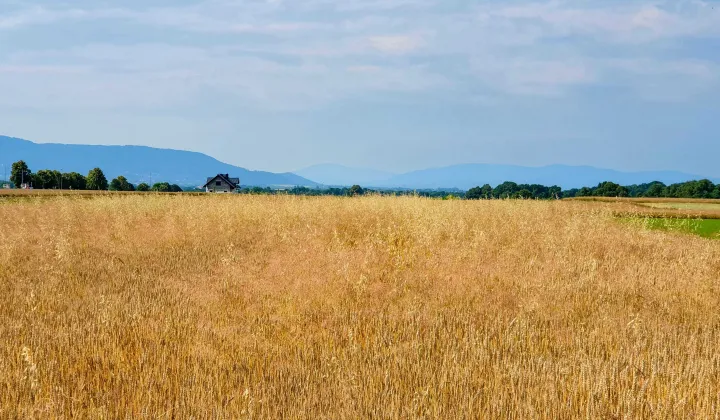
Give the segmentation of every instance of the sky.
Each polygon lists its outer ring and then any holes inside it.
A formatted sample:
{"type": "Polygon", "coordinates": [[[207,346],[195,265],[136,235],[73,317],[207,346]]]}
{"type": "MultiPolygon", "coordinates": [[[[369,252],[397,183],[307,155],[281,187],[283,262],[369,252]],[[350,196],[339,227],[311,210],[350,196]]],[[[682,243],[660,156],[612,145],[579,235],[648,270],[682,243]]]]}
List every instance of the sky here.
{"type": "Polygon", "coordinates": [[[537,166],[552,164],[589,165],[622,170],[676,170],[720,178],[720,1],[585,0],[473,0],[0,0],[0,134],[41,142],[88,144],[133,144],[198,151],[251,170],[289,171],[324,162],[398,172],[463,163],[492,163],[537,166]]]}

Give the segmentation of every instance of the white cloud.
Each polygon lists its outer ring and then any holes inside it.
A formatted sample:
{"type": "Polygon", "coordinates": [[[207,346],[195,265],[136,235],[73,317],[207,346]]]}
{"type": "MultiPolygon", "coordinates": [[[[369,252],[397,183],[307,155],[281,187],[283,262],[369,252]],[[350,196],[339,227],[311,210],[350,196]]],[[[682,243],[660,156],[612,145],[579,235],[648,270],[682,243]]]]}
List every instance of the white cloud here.
{"type": "Polygon", "coordinates": [[[83,64],[59,66],[18,64],[0,65],[0,90],[7,94],[0,96],[0,105],[26,107],[99,107],[104,108],[123,107],[134,108],[187,106],[196,95],[217,93],[236,97],[240,104],[270,108],[300,108],[319,105],[338,99],[379,91],[400,92],[418,92],[448,84],[444,77],[430,72],[422,66],[347,66],[340,62],[318,62],[309,60],[299,63],[288,64],[246,55],[237,55],[233,50],[220,47],[216,48],[179,47],[157,44],[122,46],[95,44],[63,51],[61,58],[56,51],[26,53],[16,56],[16,60],[27,62],[41,62],[59,59],[83,64]]]}
{"type": "Polygon", "coordinates": [[[558,61],[517,59],[510,61],[498,61],[491,57],[481,59],[475,58],[472,63],[475,74],[492,89],[514,94],[524,94],[557,95],[563,93],[565,88],[593,83],[597,81],[597,76],[589,65],[580,61],[558,61]]]}
{"type": "Polygon", "coordinates": [[[368,40],[372,48],[384,53],[397,54],[409,53],[418,50],[423,44],[423,38],[418,35],[388,35],[384,36],[372,36],[368,38],[368,40]]]}
{"type": "Polygon", "coordinates": [[[629,1],[620,3],[610,2],[596,2],[582,3],[566,1],[550,1],[548,2],[532,2],[511,6],[496,4],[484,6],[479,9],[479,18],[486,21],[490,19],[502,19],[524,25],[541,25],[545,36],[572,35],[593,35],[607,41],[626,41],[647,42],[660,38],[701,35],[720,35],[720,8],[716,8],[708,3],[695,1],[684,1],[675,3],[676,7],[670,8],[663,8],[652,2],[629,1]]]}
{"type": "Polygon", "coordinates": [[[10,13],[0,13],[0,30],[12,30],[28,26],[45,25],[53,24],[68,21],[92,20],[103,19],[120,19],[131,18],[135,15],[133,12],[119,8],[91,9],[81,9],[77,8],[65,9],[54,9],[43,6],[35,6],[10,13]]]}
{"type": "Polygon", "coordinates": [[[0,74],[15,74],[24,75],[41,74],[46,75],[69,74],[80,74],[88,72],[86,68],[69,66],[25,65],[0,65],[0,74]]]}
{"type": "Polygon", "coordinates": [[[720,72],[718,72],[718,66],[711,63],[697,60],[671,60],[663,61],[644,59],[616,59],[607,61],[608,67],[640,75],[651,75],[662,76],[666,75],[675,76],[688,77],[705,80],[715,80],[720,78],[720,72]]]}
{"type": "Polygon", "coordinates": [[[647,79],[657,88],[694,94],[717,83],[719,57],[672,57],[667,50],[667,41],[692,41],[693,37],[720,38],[720,8],[700,1],[655,2],[632,0],[621,2],[533,1],[444,3],[439,0],[287,0],[259,1],[208,0],[184,6],[164,7],[132,7],[117,1],[117,7],[64,8],[60,2],[15,7],[15,12],[0,12],[0,31],[11,31],[34,25],[67,25],[79,21],[102,21],[117,32],[132,23],[131,39],[116,45],[110,40],[102,41],[102,31],[93,35],[94,44],[66,46],[51,50],[6,46],[0,47],[0,89],[6,89],[0,101],[52,104],[86,104],[90,106],[130,106],[135,103],[163,107],[187,101],[208,90],[234,96],[247,103],[279,107],[313,105],[375,92],[473,91],[467,97],[498,95],[562,95],[586,85],[648,86],[647,79]],[[143,40],[144,28],[174,28],[160,41],[143,40]],[[200,32],[205,36],[203,45],[198,42],[200,32]],[[42,79],[48,72],[55,77],[42,79]]]}
{"type": "Polygon", "coordinates": [[[639,96],[648,100],[668,102],[687,102],[697,96],[720,87],[720,65],[708,61],[692,60],[675,60],[671,59],[663,60],[640,58],[638,59],[611,59],[599,64],[605,72],[604,78],[608,84],[625,82],[624,84],[632,95],[639,96]]]}
{"type": "Polygon", "coordinates": [[[426,7],[430,7],[436,3],[431,0],[307,0],[303,2],[298,2],[299,7],[307,9],[328,8],[343,12],[374,11],[387,11],[396,9],[426,7]]]}

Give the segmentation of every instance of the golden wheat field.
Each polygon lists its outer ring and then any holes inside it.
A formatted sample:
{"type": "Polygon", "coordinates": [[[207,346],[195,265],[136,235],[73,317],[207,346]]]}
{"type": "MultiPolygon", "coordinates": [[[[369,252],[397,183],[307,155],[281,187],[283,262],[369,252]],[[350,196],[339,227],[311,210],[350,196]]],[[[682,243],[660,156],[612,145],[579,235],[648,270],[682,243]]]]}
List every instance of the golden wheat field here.
{"type": "Polygon", "coordinates": [[[720,418],[720,242],[682,234],[648,230],[615,221],[613,203],[570,201],[444,201],[409,197],[311,198],[281,196],[214,196],[131,194],[92,197],[29,197],[0,203],[0,418],[445,418],[720,418]]]}

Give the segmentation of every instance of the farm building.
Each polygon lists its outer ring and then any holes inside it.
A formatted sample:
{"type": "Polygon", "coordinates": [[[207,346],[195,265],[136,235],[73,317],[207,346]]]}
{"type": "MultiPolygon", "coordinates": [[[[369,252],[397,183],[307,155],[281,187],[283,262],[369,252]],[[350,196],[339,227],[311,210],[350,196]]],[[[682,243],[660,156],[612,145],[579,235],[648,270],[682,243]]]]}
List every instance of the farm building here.
{"type": "Polygon", "coordinates": [[[206,183],[203,187],[206,192],[219,193],[230,193],[236,191],[240,184],[239,178],[230,178],[228,174],[219,174],[213,177],[208,177],[206,183]]]}

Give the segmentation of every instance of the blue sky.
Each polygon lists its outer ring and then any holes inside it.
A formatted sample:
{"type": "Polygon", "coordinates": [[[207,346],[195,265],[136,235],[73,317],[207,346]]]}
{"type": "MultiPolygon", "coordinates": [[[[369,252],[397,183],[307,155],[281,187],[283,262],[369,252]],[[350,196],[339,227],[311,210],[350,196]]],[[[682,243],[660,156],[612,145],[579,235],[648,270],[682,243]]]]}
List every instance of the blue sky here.
{"type": "Polygon", "coordinates": [[[720,1],[575,0],[571,1],[363,0],[208,0],[76,1],[0,0],[0,133],[46,143],[137,144],[201,151],[227,162],[253,169],[287,171],[326,162],[396,171],[470,162],[539,165],[556,163],[599,166],[623,170],[673,169],[720,178],[720,1]]]}

